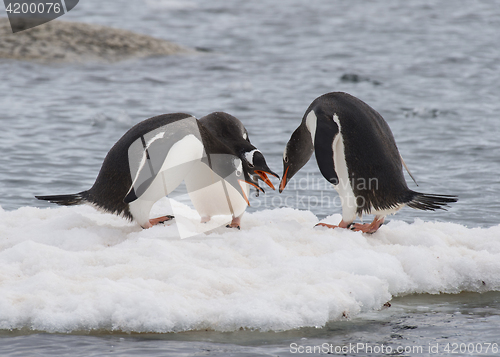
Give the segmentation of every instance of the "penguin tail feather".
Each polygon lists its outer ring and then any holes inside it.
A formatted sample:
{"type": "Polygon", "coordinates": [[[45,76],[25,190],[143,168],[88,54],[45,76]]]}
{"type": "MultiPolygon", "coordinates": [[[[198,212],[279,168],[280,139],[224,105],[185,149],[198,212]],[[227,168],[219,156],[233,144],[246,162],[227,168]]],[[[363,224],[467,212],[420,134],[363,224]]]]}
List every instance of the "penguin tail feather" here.
{"type": "Polygon", "coordinates": [[[68,206],[75,205],[84,204],[85,200],[82,194],[78,193],[79,194],[61,195],[37,196],[35,196],[36,199],[48,201],[60,205],[68,206]]]}
{"type": "Polygon", "coordinates": [[[446,209],[450,203],[458,202],[458,198],[456,196],[448,195],[444,195],[426,194],[417,192],[413,192],[413,196],[410,201],[406,203],[407,206],[415,209],[424,210],[429,210],[434,211],[438,209],[446,210],[446,209]]]}

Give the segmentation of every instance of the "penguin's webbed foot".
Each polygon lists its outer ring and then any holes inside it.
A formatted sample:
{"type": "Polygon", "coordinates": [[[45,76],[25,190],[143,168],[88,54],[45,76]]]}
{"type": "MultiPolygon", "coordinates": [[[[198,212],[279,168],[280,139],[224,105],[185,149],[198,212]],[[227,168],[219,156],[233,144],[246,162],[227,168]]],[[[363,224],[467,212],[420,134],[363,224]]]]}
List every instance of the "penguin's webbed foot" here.
{"type": "Polygon", "coordinates": [[[319,223],[315,225],[315,227],[320,226],[330,228],[332,229],[337,228],[342,228],[351,229],[351,225],[352,227],[353,223],[347,223],[342,220],[339,224],[340,225],[333,225],[325,223],[319,223]]]}
{"type": "Polygon", "coordinates": [[[373,234],[376,230],[372,230],[371,223],[359,224],[361,223],[354,223],[353,222],[352,227],[350,227],[351,230],[357,232],[359,231],[365,233],[373,234]]]}
{"type": "Polygon", "coordinates": [[[315,227],[319,226],[324,227],[326,227],[332,229],[337,228],[341,228],[337,225],[333,225],[325,223],[319,223],[314,226],[315,227]]]}
{"type": "Polygon", "coordinates": [[[372,234],[376,232],[384,222],[384,217],[378,218],[380,217],[375,217],[375,218],[371,223],[363,224],[354,223],[350,229],[354,231],[360,231],[364,233],[372,234]]]}
{"type": "Polygon", "coordinates": [[[342,228],[351,230],[357,232],[359,231],[365,233],[372,234],[376,232],[384,222],[384,217],[375,217],[374,222],[363,224],[356,223],[350,222],[352,223],[347,223],[342,220],[338,225],[334,225],[323,223],[319,223],[315,226],[320,226],[330,228],[332,229],[337,228],[342,228]]]}
{"type": "Polygon", "coordinates": [[[149,220],[149,222],[151,225],[152,226],[159,224],[164,224],[164,223],[173,219],[174,219],[174,216],[172,215],[168,215],[160,217],[159,217],[152,219],[149,220]]]}
{"type": "Polygon", "coordinates": [[[240,230],[240,217],[233,217],[233,218],[230,224],[227,225],[226,228],[238,228],[236,229],[240,230]]]}

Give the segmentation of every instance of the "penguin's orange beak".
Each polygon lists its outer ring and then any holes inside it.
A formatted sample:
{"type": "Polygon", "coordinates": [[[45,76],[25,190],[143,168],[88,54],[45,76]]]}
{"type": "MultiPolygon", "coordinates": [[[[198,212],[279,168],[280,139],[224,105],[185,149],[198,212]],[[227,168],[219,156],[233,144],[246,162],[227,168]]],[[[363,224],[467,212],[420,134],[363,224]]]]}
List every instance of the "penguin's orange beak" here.
{"type": "Polygon", "coordinates": [[[274,190],[275,190],[275,188],[272,183],[267,176],[267,174],[269,174],[279,178],[276,174],[271,173],[262,171],[260,170],[256,170],[255,172],[261,179],[263,181],[271,188],[274,190]]]}
{"type": "Polygon", "coordinates": [[[242,195],[246,202],[247,202],[248,206],[250,206],[250,203],[248,198],[245,192],[245,190],[242,186],[242,183],[245,183],[250,185],[263,192],[265,192],[262,188],[255,184],[251,182],[243,180],[238,180],[238,182],[240,185],[242,195]]]}
{"type": "Polygon", "coordinates": [[[285,171],[282,178],[281,183],[280,181],[279,193],[282,193],[283,189],[284,190],[287,183],[287,175],[289,168],[289,166],[288,166],[285,171]]]}
{"type": "Polygon", "coordinates": [[[261,187],[254,183],[248,181],[240,180],[240,182],[244,182],[254,187],[258,190],[259,190],[263,192],[265,192],[261,187]]]}
{"type": "Polygon", "coordinates": [[[238,180],[239,186],[240,184],[241,193],[246,202],[249,207],[250,205],[250,204],[248,196],[246,195],[245,190],[242,185],[242,182],[245,183],[252,185],[259,189],[261,188],[247,181],[242,180],[238,180]]]}

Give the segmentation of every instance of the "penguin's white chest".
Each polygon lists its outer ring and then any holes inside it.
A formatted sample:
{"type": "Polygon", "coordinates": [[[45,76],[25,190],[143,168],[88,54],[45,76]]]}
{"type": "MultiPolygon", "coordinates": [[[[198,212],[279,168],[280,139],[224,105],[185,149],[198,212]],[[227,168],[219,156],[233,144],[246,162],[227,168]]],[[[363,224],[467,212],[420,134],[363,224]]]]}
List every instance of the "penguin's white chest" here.
{"type": "MultiPolygon", "coordinates": [[[[233,180],[233,185],[225,178],[220,176],[204,163],[200,162],[196,166],[186,178],[185,181],[187,190],[194,207],[202,218],[207,218],[218,215],[231,215],[234,217],[239,217],[244,213],[248,205],[245,198],[249,196],[249,185],[241,181],[233,180]]],[[[234,177],[238,172],[230,174],[234,177]]],[[[239,174],[243,176],[241,169],[239,174]]]]}
{"type": "Polygon", "coordinates": [[[349,177],[348,169],[345,154],[345,149],[340,122],[338,116],[334,113],[333,120],[337,125],[339,129],[339,133],[336,135],[332,144],[333,154],[333,160],[335,167],[335,171],[339,180],[338,184],[333,186],[340,196],[342,208],[342,219],[346,222],[352,222],[356,217],[357,206],[356,202],[356,198],[354,194],[351,181],[349,177]]]}

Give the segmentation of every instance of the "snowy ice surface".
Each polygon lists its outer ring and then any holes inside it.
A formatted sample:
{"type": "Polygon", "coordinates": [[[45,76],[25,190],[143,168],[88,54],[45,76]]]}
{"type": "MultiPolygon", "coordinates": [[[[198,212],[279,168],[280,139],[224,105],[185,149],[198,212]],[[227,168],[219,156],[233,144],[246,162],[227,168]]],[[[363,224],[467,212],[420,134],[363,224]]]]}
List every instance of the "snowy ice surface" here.
{"type": "MultiPolygon", "coordinates": [[[[361,312],[379,309],[394,296],[416,293],[447,293],[500,290],[500,227],[470,229],[457,224],[416,221],[412,224],[394,220],[372,235],[340,229],[312,228],[318,221],[312,212],[286,208],[247,213],[243,217],[241,231],[222,227],[181,240],[175,222],[168,226],[161,225],[145,230],[119,217],[100,213],[88,206],[45,208],[24,207],[11,212],[0,209],[0,329],[27,328],[52,332],[65,332],[98,329],[140,332],[163,332],[208,329],[231,332],[242,327],[264,331],[293,329],[304,326],[322,326],[329,321],[355,316],[361,312]]],[[[172,199],[172,205],[177,215],[181,214],[193,232],[206,230],[195,211],[172,199]]],[[[166,200],[155,207],[155,214],[163,215],[162,209],[168,206],[166,200]]],[[[333,224],[341,220],[338,214],[324,220],[333,224]]],[[[216,224],[228,223],[231,217],[217,217],[216,224]]]]}

